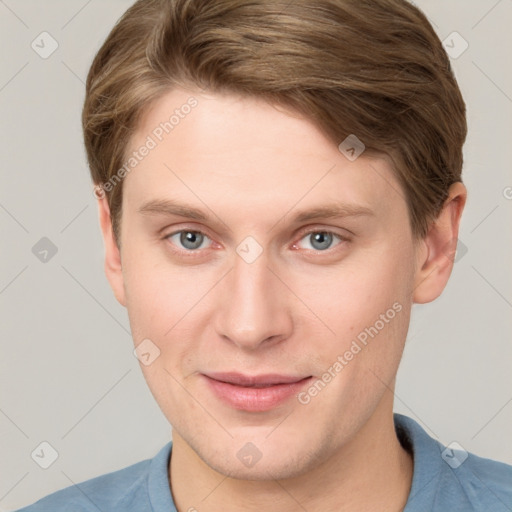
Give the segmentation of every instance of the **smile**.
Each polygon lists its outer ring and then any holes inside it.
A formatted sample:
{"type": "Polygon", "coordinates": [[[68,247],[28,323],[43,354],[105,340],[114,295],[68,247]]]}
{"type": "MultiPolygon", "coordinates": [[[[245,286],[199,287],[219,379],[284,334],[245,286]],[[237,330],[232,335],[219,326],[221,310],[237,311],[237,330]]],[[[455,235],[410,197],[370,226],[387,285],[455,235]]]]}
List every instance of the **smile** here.
{"type": "Polygon", "coordinates": [[[310,381],[312,377],[278,375],[274,374],[255,376],[249,376],[237,373],[210,373],[201,375],[204,379],[209,389],[217,399],[235,409],[251,412],[263,412],[274,408],[282,404],[295,395],[310,381]]]}

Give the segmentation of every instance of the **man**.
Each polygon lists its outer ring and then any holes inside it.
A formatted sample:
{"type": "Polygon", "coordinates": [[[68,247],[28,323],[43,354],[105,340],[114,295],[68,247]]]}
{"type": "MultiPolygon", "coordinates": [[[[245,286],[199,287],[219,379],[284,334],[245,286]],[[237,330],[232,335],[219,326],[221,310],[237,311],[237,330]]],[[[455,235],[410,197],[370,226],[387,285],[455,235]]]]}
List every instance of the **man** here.
{"type": "Polygon", "coordinates": [[[411,419],[393,413],[393,389],[414,303],[428,303],[441,295],[451,272],[466,191],[461,181],[462,148],[466,135],[465,106],[441,43],[421,11],[402,0],[243,1],[225,0],[142,0],[134,4],[116,25],[97,55],[89,72],[83,116],[84,135],[106,249],[105,270],[117,300],[127,308],[136,351],[149,388],[173,428],[173,440],[152,459],[58,492],[23,510],[288,511],[339,511],[512,510],[512,467],[441,446],[411,419]]]}

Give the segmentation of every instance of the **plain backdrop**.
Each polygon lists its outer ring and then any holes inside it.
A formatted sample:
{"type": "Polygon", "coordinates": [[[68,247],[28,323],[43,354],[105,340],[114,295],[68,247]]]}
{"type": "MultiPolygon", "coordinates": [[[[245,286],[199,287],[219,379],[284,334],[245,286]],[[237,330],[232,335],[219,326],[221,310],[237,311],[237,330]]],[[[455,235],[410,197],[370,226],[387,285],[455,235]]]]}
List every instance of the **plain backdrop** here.
{"type": "MultiPolygon", "coordinates": [[[[93,57],[115,22],[132,2],[124,0],[46,0],[0,0],[0,35],[2,46],[0,69],[1,168],[0,217],[2,247],[0,277],[1,336],[0,455],[0,510],[10,510],[32,502],[50,492],[153,456],[171,437],[171,429],[148,390],[134,355],[126,312],[114,299],[103,272],[103,247],[83,147],[80,123],[85,77],[93,57]],[[59,457],[48,469],[42,469],[30,455],[49,442],[59,457]],[[37,257],[40,246],[49,249],[46,263],[37,257]],[[42,57],[54,44],[59,46],[46,58],[42,57]]],[[[423,0],[417,2],[456,56],[451,59],[468,109],[469,134],[465,148],[464,180],[470,192],[462,223],[458,257],[450,282],[441,298],[431,304],[413,307],[413,318],[396,386],[396,411],[409,415],[445,445],[453,441],[479,455],[512,463],[512,371],[512,278],[512,231],[511,227],[512,199],[512,74],[508,52],[512,45],[512,0],[423,0]]]]}

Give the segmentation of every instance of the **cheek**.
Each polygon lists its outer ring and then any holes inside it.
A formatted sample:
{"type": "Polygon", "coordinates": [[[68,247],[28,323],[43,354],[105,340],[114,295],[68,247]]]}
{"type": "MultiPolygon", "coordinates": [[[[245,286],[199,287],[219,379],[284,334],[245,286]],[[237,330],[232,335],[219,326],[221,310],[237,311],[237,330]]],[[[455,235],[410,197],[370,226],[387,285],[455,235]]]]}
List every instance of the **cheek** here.
{"type": "Polygon", "coordinates": [[[382,264],[360,268],[358,272],[340,273],[336,282],[334,274],[329,286],[318,288],[309,296],[311,307],[335,333],[324,331],[328,335],[315,338],[315,344],[309,347],[308,360],[318,360],[317,380],[300,398],[299,402],[314,411],[318,411],[318,418],[328,410],[332,423],[333,435],[339,435],[341,427],[338,418],[344,417],[343,429],[347,432],[360,427],[363,420],[371,415],[384,395],[391,388],[401,357],[409,323],[410,308],[407,281],[387,264],[382,264]]]}
{"type": "Polygon", "coordinates": [[[211,316],[210,308],[213,295],[209,293],[218,278],[216,269],[203,269],[173,265],[159,254],[142,254],[135,251],[126,260],[123,267],[128,312],[133,339],[136,346],[147,338],[157,346],[160,356],[154,363],[154,367],[163,367],[176,373],[178,364],[183,367],[179,372],[181,377],[185,376],[193,366],[194,354],[197,350],[201,330],[206,327],[211,316]]]}
{"type": "Polygon", "coordinates": [[[328,369],[341,355],[348,362],[347,367],[357,367],[378,370],[390,375],[390,370],[397,367],[402,351],[409,323],[413,276],[412,258],[409,248],[386,246],[377,251],[369,251],[365,256],[345,262],[337,268],[333,267],[312,273],[300,273],[295,276],[297,293],[318,317],[317,325],[322,326],[325,335],[315,340],[314,352],[320,356],[324,366],[328,369]]]}
{"type": "Polygon", "coordinates": [[[186,312],[186,308],[196,297],[197,291],[194,285],[194,277],[190,275],[190,271],[171,264],[160,249],[142,240],[139,244],[134,237],[126,242],[123,255],[123,276],[129,317],[135,340],[141,336],[146,337],[150,334],[159,338],[164,337],[173,326],[186,312]],[[145,250],[140,249],[145,246],[145,250]]]}
{"type": "Polygon", "coordinates": [[[180,418],[173,417],[172,412],[178,410],[194,409],[195,405],[184,389],[186,379],[194,370],[194,354],[198,351],[194,341],[198,339],[196,330],[197,324],[193,321],[201,310],[201,297],[207,284],[203,283],[199,286],[190,286],[195,280],[185,270],[138,255],[138,258],[127,259],[124,269],[128,313],[134,344],[150,354],[151,359],[148,365],[140,355],[141,369],[150,390],[165,416],[172,424],[180,425],[180,418]]]}

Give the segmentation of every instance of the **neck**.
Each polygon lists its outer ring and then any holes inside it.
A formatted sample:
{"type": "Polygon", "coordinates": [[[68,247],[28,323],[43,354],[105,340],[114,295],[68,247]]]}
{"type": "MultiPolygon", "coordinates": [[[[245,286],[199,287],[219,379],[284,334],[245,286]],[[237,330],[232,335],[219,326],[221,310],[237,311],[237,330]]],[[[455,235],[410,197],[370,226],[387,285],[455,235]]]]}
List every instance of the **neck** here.
{"type": "Polygon", "coordinates": [[[202,512],[222,510],[226,512],[245,511],[294,512],[299,509],[312,510],[335,510],[341,512],[357,510],[363,512],[376,510],[394,512],[402,511],[407,501],[412,481],[413,465],[412,458],[400,445],[395,432],[391,407],[382,407],[382,403],[356,435],[311,471],[294,478],[280,480],[250,481],[230,478],[217,472],[204,463],[177,432],[173,431],[173,446],[170,467],[170,482],[175,503],[179,512],[195,511],[195,507],[202,512]]]}

